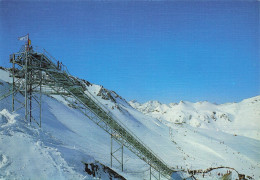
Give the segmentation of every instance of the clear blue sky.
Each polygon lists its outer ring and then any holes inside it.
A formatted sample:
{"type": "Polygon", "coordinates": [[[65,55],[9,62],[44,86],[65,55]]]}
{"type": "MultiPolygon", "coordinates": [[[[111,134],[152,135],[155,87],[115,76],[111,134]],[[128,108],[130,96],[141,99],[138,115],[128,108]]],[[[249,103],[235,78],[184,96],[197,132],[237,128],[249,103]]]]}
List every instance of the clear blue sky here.
{"type": "Polygon", "coordinates": [[[206,100],[219,103],[239,101],[243,99],[255,96],[260,94],[259,10],[259,2],[250,1],[194,2],[99,2],[32,2],[28,1],[22,2],[0,1],[0,66],[9,66],[9,54],[18,51],[23,42],[18,42],[17,37],[30,33],[32,44],[43,47],[55,57],[67,65],[71,74],[87,80],[93,83],[102,85],[107,88],[115,91],[128,100],[135,99],[141,102],[152,100],[158,100],[164,103],[177,102],[181,100],[196,101],[206,100]]]}

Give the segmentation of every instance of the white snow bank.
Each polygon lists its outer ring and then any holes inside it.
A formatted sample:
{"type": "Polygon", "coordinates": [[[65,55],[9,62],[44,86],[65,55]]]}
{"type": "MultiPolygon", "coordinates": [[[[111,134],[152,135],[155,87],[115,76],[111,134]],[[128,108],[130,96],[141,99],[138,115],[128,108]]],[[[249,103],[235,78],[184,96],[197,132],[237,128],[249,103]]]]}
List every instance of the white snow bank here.
{"type": "Polygon", "coordinates": [[[62,156],[61,152],[56,148],[45,145],[47,140],[54,145],[58,143],[53,139],[48,138],[46,134],[40,130],[35,129],[28,127],[27,123],[22,122],[16,120],[17,114],[10,113],[8,110],[4,109],[0,113],[0,178],[7,179],[65,179],[81,179],[84,177],[82,173],[76,172],[73,167],[69,166],[62,156]]]}

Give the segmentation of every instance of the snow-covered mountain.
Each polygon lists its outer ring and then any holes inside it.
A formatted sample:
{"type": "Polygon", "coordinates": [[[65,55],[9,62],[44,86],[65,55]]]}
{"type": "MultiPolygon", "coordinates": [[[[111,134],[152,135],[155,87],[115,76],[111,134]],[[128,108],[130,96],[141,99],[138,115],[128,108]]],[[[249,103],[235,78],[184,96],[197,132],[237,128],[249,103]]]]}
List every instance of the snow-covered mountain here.
{"type": "MultiPolygon", "coordinates": [[[[260,179],[260,169],[259,110],[259,96],[239,103],[216,105],[206,102],[193,103],[183,102],[176,104],[164,105],[158,102],[150,102],[142,104],[133,101],[129,103],[115,92],[75,77],[87,94],[91,94],[110,110],[114,115],[162,159],[170,166],[177,170],[185,170],[177,174],[179,178],[186,178],[191,176],[192,170],[195,177],[201,179],[218,179],[223,176],[238,180],[238,173],[257,179],[260,179]],[[216,169],[218,167],[229,167],[216,169]],[[247,130],[244,125],[248,126],[247,130]]],[[[104,170],[104,166],[110,166],[110,136],[85,116],[77,109],[75,109],[59,95],[44,95],[42,102],[42,129],[29,124],[23,120],[24,110],[22,109],[11,113],[11,96],[0,102],[0,179],[94,179],[98,177],[102,179],[117,179],[110,173],[104,170]],[[82,161],[92,164],[100,168],[95,177],[85,172],[85,166],[82,161]]],[[[119,164],[115,163],[112,169],[126,179],[149,179],[149,166],[125,148],[124,157],[124,172],[121,172],[119,164]]],[[[4,94],[10,86],[11,79],[7,70],[0,70],[0,95],[4,94]]],[[[23,96],[18,93],[17,98],[23,101],[23,96]]],[[[177,175],[173,175],[177,180],[177,175]]]]}
{"type": "Polygon", "coordinates": [[[234,135],[239,135],[260,140],[260,95],[252,98],[246,99],[238,103],[230,103],[217,105],[206,101],[194,103],[189,102],[185,101],[181,101],[178,103],[163,104],[158,101],[151,101],[141,104],[136,101],[129,101],[130,105],[139,111],[147,115],[155,118],[167,125],[171,126],[175,124],[187,124],[191,126],[196,128],[209,129],[220,131],[234,135]]]}

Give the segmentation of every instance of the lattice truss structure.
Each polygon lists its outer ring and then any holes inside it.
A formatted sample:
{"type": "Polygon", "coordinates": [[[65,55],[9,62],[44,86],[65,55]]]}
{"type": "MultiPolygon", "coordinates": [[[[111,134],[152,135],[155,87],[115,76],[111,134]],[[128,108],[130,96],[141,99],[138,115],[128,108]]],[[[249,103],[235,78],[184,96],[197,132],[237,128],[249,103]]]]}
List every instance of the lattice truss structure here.
{"type": "Polygon", "coordinates": [[[12,110],[17,111],[18,109],[25,108],[25,114],[24,118],[26,122],[36,124],[41,127],[41,119],[42,94],[57,94],[63,97],[71,107],[78,109],[82,113],[105,131],[111,136],[111,167],[113,166],[113,162],[119,163],[123,172],[124,168],[124,146],[145,162],[150,166],[150,179],[160,179],[162,176],[168,179],[171,179],[171,174],[175,171],[162,160],[133,133],[102,104],[90,93],[83,87],[81,82],[69,74],[66,66],[62,65],[45,50],[36,48],[23,46],[18,53],[10,55],[10,63],[12,63],[11,75],[13,79],[13,83],[9,92],[2,96],[0,100],[12,94],[12,110]],[[17,93],[24,95],[24,102],[16,98],[17,93]]]}

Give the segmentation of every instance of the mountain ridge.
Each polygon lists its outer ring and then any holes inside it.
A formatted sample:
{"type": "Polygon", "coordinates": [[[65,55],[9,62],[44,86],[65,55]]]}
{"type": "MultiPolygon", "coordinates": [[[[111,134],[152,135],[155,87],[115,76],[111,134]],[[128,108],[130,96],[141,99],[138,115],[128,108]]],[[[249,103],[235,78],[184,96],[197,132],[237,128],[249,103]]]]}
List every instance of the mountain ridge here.
{"type": "Polygon", "coordinates": [[[260,140],[260,135],[259,131],[260,127],[253,127],[259,123],[260,115],[258,109],[260,109],[260,96],[255,96],[241,101],[237,103],[214,104],[207,101],[199,102],[194,103],[186,101],[181,101],[178,103],[163,104],[158,101],[149,101],[145,103],[141,104],[136,101],[129,101],[129,104],[134,108],[146,115],[153,117],[166,124],[173,123],[187,123],[191,126],[201,128],[211,128],[209,125],[210,123],[214,125],[216,130],[222,129],[221,126],[228,126],[223,131],[233,134],[237,134],[244,135],[248,137],[260,140]],[[245,126],[250,127],[247,133],[238,132],[242,129],[235,130],[235,126],[239,126],[239,122],[245,126]],[[250,115],[245,119],[240,118],[239,116],[245,117],[245,114],[250,115]],[[253,130],[254,132],[253,134],[248,132],[253,130]],[[233,130],[229,131],[228,127],[233,130]],[[234,122],[234,125],[231,124],[234,122]]]}

